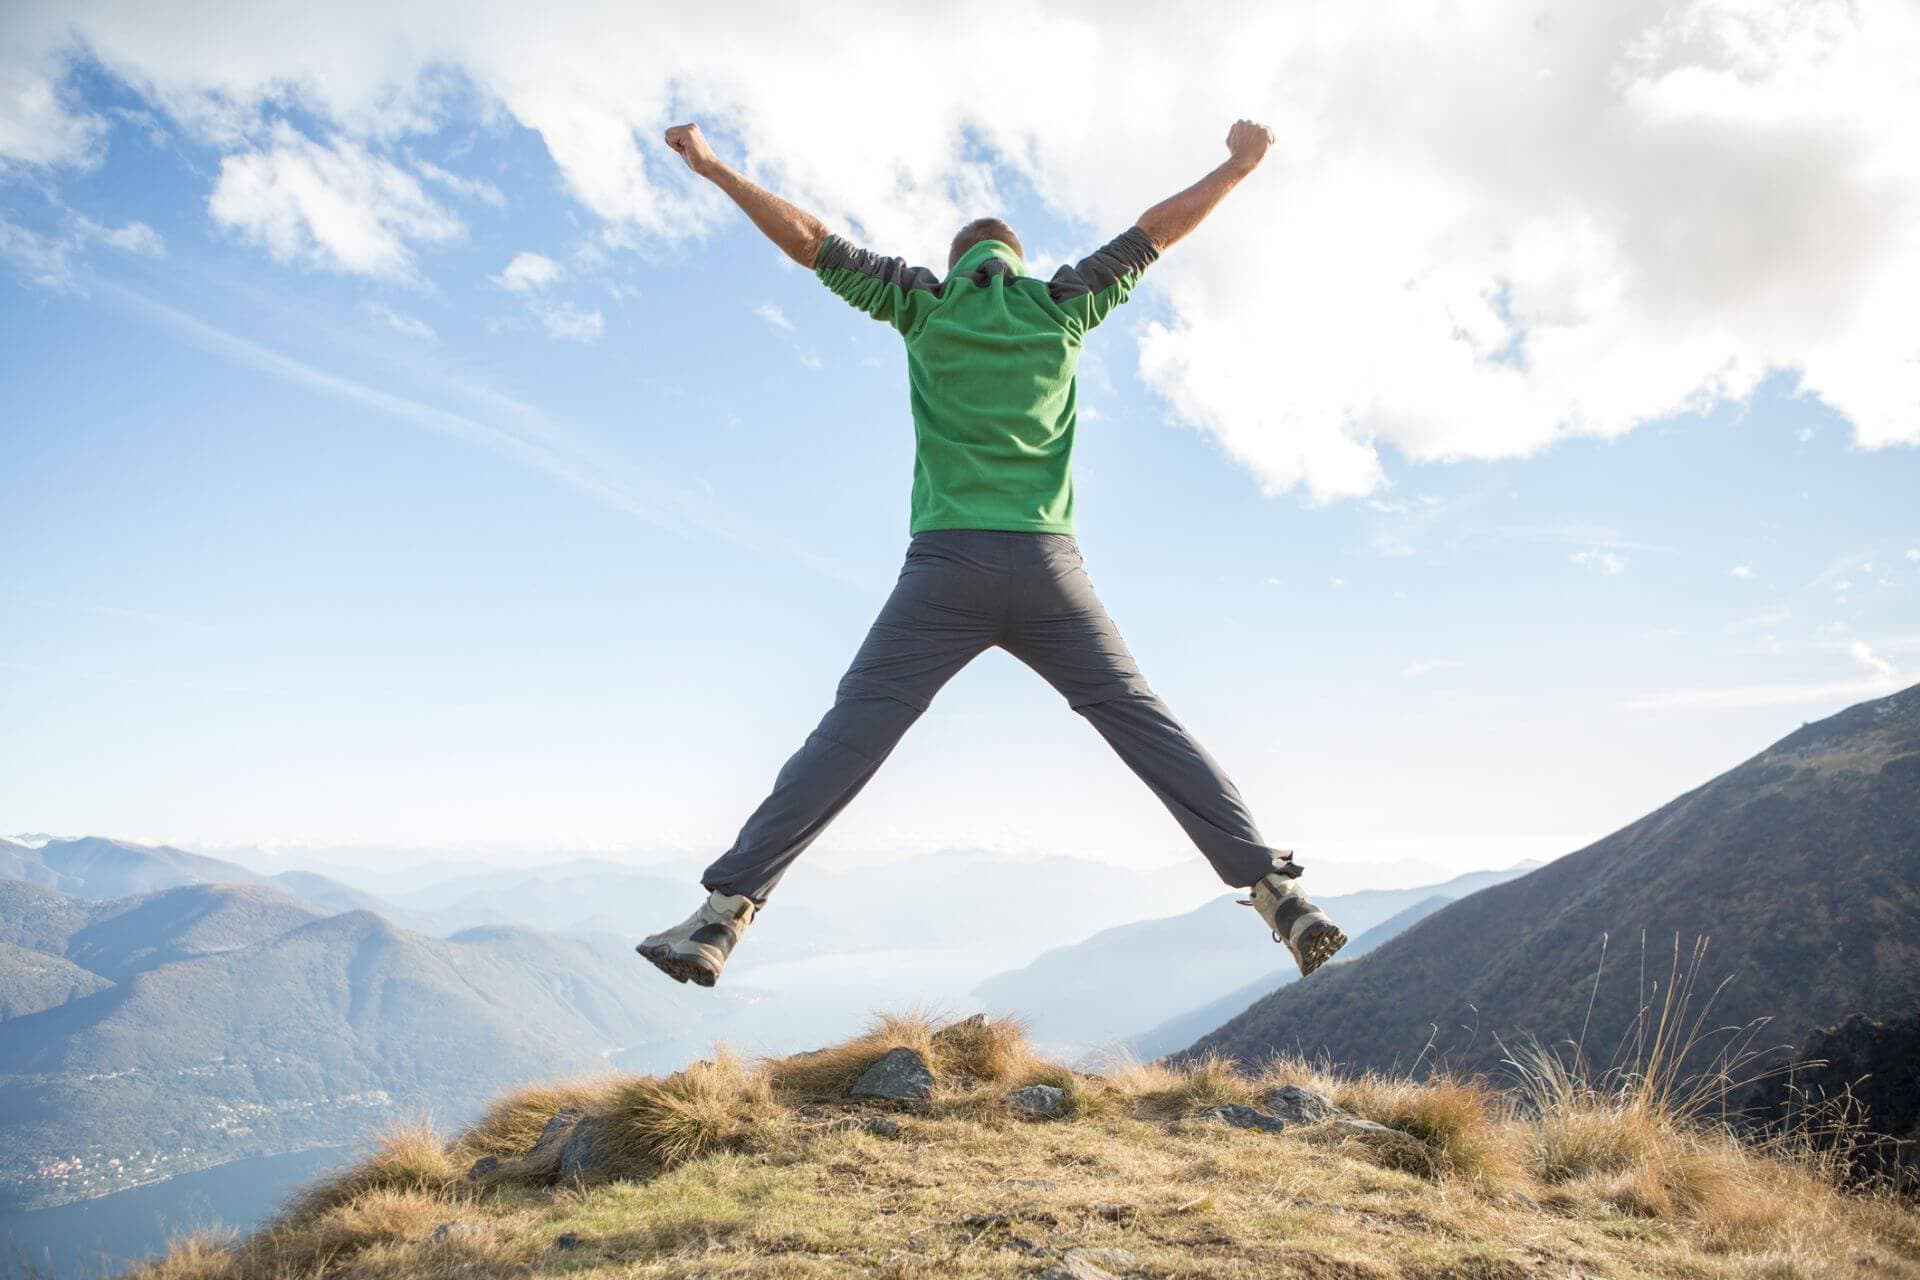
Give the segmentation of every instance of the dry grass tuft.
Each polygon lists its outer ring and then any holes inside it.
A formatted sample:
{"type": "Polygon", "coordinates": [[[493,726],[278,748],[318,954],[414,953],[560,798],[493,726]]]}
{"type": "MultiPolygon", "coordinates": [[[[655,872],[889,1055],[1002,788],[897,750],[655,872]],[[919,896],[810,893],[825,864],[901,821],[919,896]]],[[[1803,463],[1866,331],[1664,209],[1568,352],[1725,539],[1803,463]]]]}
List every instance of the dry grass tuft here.
{"type": "Polygon", "coordinates": [[[1504,1106],[1484,1083],[1441,1076],[1421,1081],[1370,1074],[1335,1084],[1332,1097],[1336,1104],[1412,1138],[1419,1148],[1417,1157],[1399,1162],[1410,1171],[1430,1177],[1457,1175],[1492,1181],[1508,1181],[1518,1173],[1519,1161],[1515,1158],[1504,1106]]]}
{"type": "Polygon", "coordinates": [[[606,1138],[616,1155],[615,1167],[640,1172],[667,1167],[724,1150],[747,1150],[770,1141],[784,1124],[785,1112],[776,1100],[768,1072],[754,1069],[724,1050],[663,1080],[645,1079],[614,1087],[588,1116],[606,1121],[606,1138]]]}
{"type": "Polygon", "coordinates": [[[929,1060],[936,1077],[964,1078],[1013,1088],[1031,1084],[1049,1084],[1068,1089],[1075,1080],[1072,1071],[1041,1059],[1033,1050],[1021,1021],[1012,1018],[992,1019],[974,1017],[936,1029],[929,1038],[929,1060]]]}
{"type": "Polygon", "coordinates": [[[243,1273],[239,1259],[234,1251],[235,1240],[228,1232],[181,1237],[171,1241],[164,1256],[141,1274],[149,1280],[242,1280],[243,1273]]]}
{"type": "Polygon", "coordinates": [[[522,1155],[531,1148],[550,1119],[561,1109],[572,1108],[585,1112],[594,1109],[614,1085],[611,1079],[526,1088],[504,1096],[492,1103],[473,1126],[463,1133],[449,1155],[467,1165],[483,1157],[492,1156],[505,1160],[522,1155]]]}
{"type": "Polygon", "coordinates": [[[1253,1105],[1256,1101],[1256,1082],[1241,1072],[1233,1060],[1215,1054],[1174,1065],[1163,1062],[1123,1064],[1108,1077],[1112,1090],[1120,1098],[1132,1104],[1144,1117],[1176,1120],[1228,1104],[1253,1105]]]}
{"type": "Polygon", "coordinates": [[[404,1190],[385,1186],[366,1189],[351,1199],[338,1200],[321,1209],[271,1225],[236,1253],[240,1275],[249,1278],[318,1275],[377,1246],[427,1239],[437,1225],[458,1216],[467,1202],[421,1190],[404,1190]]]}
{"type": "Polygon", "coordinates": [[[315,1186],[295,1201],[285,1216],[290,1222],[303,1222],[341,1206],[358,1201],[375,1191],[418,1192],[436,1195],[448,1193],[459,1184],[463,1172],[425,1122],[384,1134],[375,1153],[359,1164],[315,1186]]]}
{"type": "Polygon", "coordinates": [[[837,1046],[767,1061],[764,1069],[773,1088],[784,1097],[799,1100],[834,1099],[844,1097],[861,1075],[890,1050],[897,1047],[913,1048],[934,1062],[933,1037],[937,1027],[932,1017],[916,1014],[884,1014],[877,1016],[865,1033],[837,1046]]]}

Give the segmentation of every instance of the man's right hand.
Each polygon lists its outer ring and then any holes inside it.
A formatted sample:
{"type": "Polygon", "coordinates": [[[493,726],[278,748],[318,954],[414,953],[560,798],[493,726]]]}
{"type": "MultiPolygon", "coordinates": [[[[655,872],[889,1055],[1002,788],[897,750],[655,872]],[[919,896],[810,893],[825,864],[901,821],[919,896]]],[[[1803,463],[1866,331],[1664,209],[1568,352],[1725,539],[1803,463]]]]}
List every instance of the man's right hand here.
{"type": "Polygon", "coordinates": [[[707,176],[720,164],[696,122],[670,127],[665,134],[665,143],[680,155],[697,175],[707,176]]]}
{"type": "Polygon", "coordinates": [[[1250,172],[1259,165],[1274,137],[1270,129],[1251,120],[1240,119],[1231,126],[1226,142],[1232,162],[1244,172],[1250,172]]]}

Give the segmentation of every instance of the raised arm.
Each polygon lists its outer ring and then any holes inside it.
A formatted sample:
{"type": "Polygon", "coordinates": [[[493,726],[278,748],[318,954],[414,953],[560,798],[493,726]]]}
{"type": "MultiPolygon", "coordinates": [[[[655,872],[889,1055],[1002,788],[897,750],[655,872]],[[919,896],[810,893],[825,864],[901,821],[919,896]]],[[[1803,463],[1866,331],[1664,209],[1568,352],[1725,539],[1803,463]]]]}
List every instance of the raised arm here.
{"type": "Polygon", "coordinates": [[[1273,139],[1270,129],[1243,118],[1232,125],[1226,141],[1229,158],[1196,183],[1148,209],[1137,221],[1137,226],[1149,236],[1157,251],[1163,251],[1193,231],[1233,188],[1259,165],[1273,139]]]}
{"type": "Polygon", "coordinates": [[[809,269],[814,269],[819,250],[829,234],[821,220],[749,180],[715,156],[696,123],[688,123],[667,129],[664,142],[679,154],[695,173],[719,186],[751,219],[755,225],[791,259],[809,269]]]}

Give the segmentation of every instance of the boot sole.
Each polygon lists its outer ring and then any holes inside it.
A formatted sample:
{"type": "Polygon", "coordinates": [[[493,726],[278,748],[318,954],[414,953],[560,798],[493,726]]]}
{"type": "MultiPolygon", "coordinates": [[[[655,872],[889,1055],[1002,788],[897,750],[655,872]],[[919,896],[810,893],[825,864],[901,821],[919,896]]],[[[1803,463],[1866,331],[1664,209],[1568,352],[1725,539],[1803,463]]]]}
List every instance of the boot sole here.
{"type": "Polygon", "coordinates": [[[665,947],[650,947],[642,944],[635,947],[637,953],[679,983],[692,982],[703,987],[710,988],[714,986],[718,975],[699,962],[678,955],[665,947]]]}
{"type": "Polygon", "coordinates": [[[1290,946],[1299,965],[1302,977],[1309,976],[1346,945],[1348,938],[1338,927],[1328,922],[1312,925],[1296,946],[1290,946]]]}

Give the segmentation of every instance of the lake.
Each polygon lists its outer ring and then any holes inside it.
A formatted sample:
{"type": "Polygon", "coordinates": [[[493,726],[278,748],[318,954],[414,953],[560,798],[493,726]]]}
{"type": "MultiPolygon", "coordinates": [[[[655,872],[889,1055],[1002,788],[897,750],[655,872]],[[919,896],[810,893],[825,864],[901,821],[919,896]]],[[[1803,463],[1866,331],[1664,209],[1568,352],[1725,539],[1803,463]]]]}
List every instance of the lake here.
{"type": "Polygon", "coordinates": [[[355,1155],[353,1148],[336,1147],[242,1160],[90,1200],[27,1212],[0,1211],[0,1234],[7,1242],[0,1275],[11,1277],[20,1272],[19,1258],[29,1259],[42,1275],[93,1280],[122,1271],[131,1262],[161,1251],[171,1237],[220,1226],[246,1231],[276,1210],[294,1191],[355,1155]]]}

